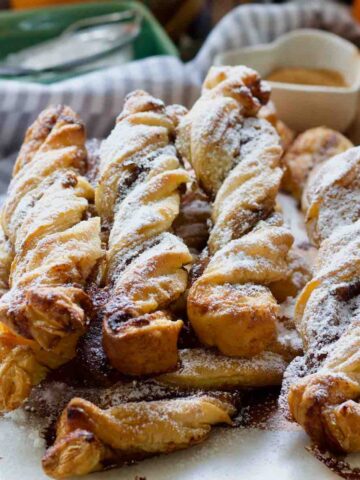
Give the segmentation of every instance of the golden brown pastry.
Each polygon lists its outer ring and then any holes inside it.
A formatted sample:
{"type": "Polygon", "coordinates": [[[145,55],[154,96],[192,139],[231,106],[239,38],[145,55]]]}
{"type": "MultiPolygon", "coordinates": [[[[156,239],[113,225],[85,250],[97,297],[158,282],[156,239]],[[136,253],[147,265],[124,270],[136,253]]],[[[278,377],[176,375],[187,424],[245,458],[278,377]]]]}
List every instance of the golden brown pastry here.
{"type": "Polygon", "coordinates": [[[178,399],[148,402],[126,403],[104,410],[85,400],[74,398],[63,412],[57,428],[57,436],[54,446],[48,449],[43,459],[43,468],[49,476],[59,479],[74,475],[81,475],[103,469],[106,465],[124,462],[129,459],[140,458],[158,453],[169,453],[201,442],[209,435],[212,425],[220,423],[231,424],[231,417],[236,411],[228,401],[208,396],[199,396],[178,399]]]}
{"type": "Polygon", "coordinates": [[[36,199],[36,193],[32,191],[40,186],[41,182],[45,180],[51,175],[61,169],[74,169],[79,173],[83,173],[86,164],[85,135],[84,125],[79,118],[69,107],[64,106],[51,107],[41,113],[39,117],[26,133],[25,139],[14,167],[13,178],[10,184],[2,215],[2,225],[7,238],[14,243],[17,228],[21,223],[27,209],[36,199]]]}
{"type": "Polygon", "coordinates": [[[2,226],[0,224],[0,298],[9,288],[9,278],[11,265],[13,258],[13,253],[11,249],[10,245],[5,236],[2,226]]]}
{"type": "Polygon", "coordinates": [[[166,108],[162,102],[141,91],[135,91],[127,97],[123,111],[118,118],[115,128],[102,146],[99,183],[96,189],[96,206],[105,224],[109,226],[109,233],[105,282],[108,286],[110,297],[106,306],[103,333],[103,345],[112,365],[123,373],[137,375],[163,372],[176,368],[178,359],[177,350],[177,338],[182,325],[182,321],[173,321],[169,315],[157,310],[165,308],[185,291],[187,284],[187,272],[184,267],[191,262],[192,258],[186,245],[169,230],[179,213],[180,197],[179,189],[190,179],[189,174],[181,167],[174,145],[174,138],[178,112],[173,108],[166,108]]]}
{"type": "Polygon", "coordinates": [[[266,120],[271,123],[276,130],[280,138],[283,149],[286,153],[287,150],[293,142],[296,135],[294,131],[290,129],[287,125],[278,118],[274,102],[270,101],[260,109],[258,114],[259,118],[262,118],[266,120]]]}
{"type": "Polygon", "coordinates": [[[279,306],[269,287],[273,283],[285,278],[288,272],[287,255],[294,239],[287,229],[279,225],[271,225],[261,221],[256,230],[230,242],[214,254],[204,272],[191,288],[188,297],[188,314],[192,326],[201,342],[208,346],[215,346],[225,355],[250,357],[265,351],[277,336],[277,319],[280,314],[279,306]]]}
{"type": "Polygon", "coordinates": [[[314,168],[333,156],[343,152],[347,150],[353,146],[351,142],[340,133],[326,127],[317,127],[307,130],[299,135],[285,153],[282,160],[285,169],[282,181],[282,187],[286,192],[290,193],[300,202],[303,190],[306,184],[310,173],[314,168]]]}
{"type": "Polygon", "coordinates": [[[309,177],[307,184],[304,190],[302,201],[302,207],[305,214],[305,222],[308,235],[312,242],[318,247],[323,240],[327,238],[338,228],[356,221],[360,218],[360,212],[358,207],[360,200],[360,150],[357,146],[341,154],[335,156],[324,162],[313,170],[309,177]]]}
{"type": "Polygon", "coordinates": [[[258,74],[253,70],[246,67],[212,67],[204,81],[202,94],[188,114],[181,119],[178,130],[177,145],[181,155],[192,165],[199,183],[209,195],[213,197],[230,171],[240,159],[240,151],[241,143],[246,143],[246,138],[240,136],[244,117],[256,115],[262,105],[266,103],[269,97],[270,91],[266,83],[262,82],[258,74]]]}
{"type": "MultiPolygon", "coordinates": [[[[120,371],[125,372],[129,375],[145,375],[160,372],[170,371],[177,367],[178,359],[178,348],[177,350],[178,337],[183,324],[181,320],[173,321],[170,315],[162,311],[158,311],[139,316],[131,320],[120,323],[116,330],[116,335],[114,339],[111,331],[104,336],[104,346],[108,356],[112,361],[113,366],[120,371]]],[[[104,329],[111,329],[111,325],[106,322],[104,329]]]]}
{"type": "Polygon", "coordinates": [[[28,397],[32,387],[40,382],[46,376],[47,368],[38,360],[34,351],[35,343],[15,334],[7,328],[4,324],[0,323],[0,412],[13,410],[20,406],[24,400],[28,397]]]}
{"type": "Polygon", "coordinates": [[[9,281],[10,290],[1,297],[0,304],[0,321],[7,326],[0,333],[0,341],[2,352],[1,367],[8,373],[0,378],[1,404],[5,410],[17,407],[26,397],[32,385],[41,380],[47,367],[54,368],[73,358],[78,338],[85,332],[90,301],[84,290],[85,282],[98,260],[103,254],[101,247],[99,218],[86,218],[94,195],[92,187],[79,173],[85,166],[84,127],[78,117],[67,107],[56,107],[43,112],[28,132],[14,168],[14,176],[11,182],[2,215],[2,223],[14,257],[11,266],[9,281]],[[10,379],[9,372],[20,374],[10,379]]]}
{"type": "Polygon", "coordinates": [[[269,287],[276,300],[280,303],[285,302],[288,297],[295,298],[297,295],[311,278],[312,277],[309,266],[309,262],[304,257],[303,251],[300,248],[293,246],[288,253],[286,260],[288,267],[288,272],[285,277],[277,281],[271,283],[269,287]]]}
{"type": "MultiPolygon", "coordinates": [[[[287,359],[283,352],[272,352],[270,347],[269,351],[262,352],[257,356],[250,358],[243,358],[227,357],[209,349],[200,348],[186,349],[180,350],[180,368],[173,372],[166,373],[156,378],[161,383],[187,389],[218,390],[230,390],[238,388],[251,387],[279,385],[280,384],[289,359],[293,358],[294,354],[301,353],[296,349],[295,344],[287,345],[289,355],[287,359]]],[[[274,351],[276,347],[274,343],[274,351]]]]}
{"type": "Polygon", "coordinates": [[[85,331],[86,323],[86,311],[89,306],[90,302],[83,289],[85,282],[96,262],[102,255],[100,240],[100,223],[98,218],[94,218],[79,223],[64,231],[49,235],[41,239],[37,245],[24,256],[16,256],[13,262],[11,289],[0,299],[0,319],[15,332],[27,338],[35,340],[45,350],[55,352],[64,360],[68,360],[73,357],[75,345],[78,338],[85,331]]]}
{"type": "Polygon", "coordinates": [[[289,231],[283,227],[278,215],[271,217],[279,188],[282,174],[279,162],[282,152],[276,130],[266,121],[255,117],[261,105],[267,101],[267,89],[255,72],[243,67],[212,68],[204,83],[203,94],[188,115],[181,120],[178,129],[178,143],[180,150],[192,164],[199,180],[207,191],[215,197],[211,217],[213,224],[208,243],[210,259],[203,273],[190,288],[187,304],[188,317],[197,336],[204,345],[217,347],[223,355],[251,357],[265,351],[276,338],[278,330],[279,306],[269,287],[273,283],[289,277],[288,254],[294,239],[289,231]]]}
{"type": "Polygon", "coordinates": [[[318,171],[313,173],[306,188],[308,201],[310,206],[307,219],[313,222],[311,232],[314,241],[320,243],[320,247],[314,277],[305,287],[298,299],[295,310],[297,326],[304,342],[305,356],[300,361],[296,374],[299,378],[290,378],[289,407],[294,418],[318,444],[336,451],[355,452],[360,451],[360,414],[358,402],[360,398],[359,367],[360,284],[359,279],[360,255],[360,220],[357,212],[360,171],[358,167],[360,148],[357,147],[330,159],[318,167],[318,171]]]}
{"type": "Polygon", "coordinates": [[[52,152],[53,159],[58,156],[57,153],[61,153],[61,156],[67,156],[66,153],[73,159],[72,167],[81,169],[85,168],[84,155],[84,126],[80,118],[74,113],[70,107],[63,105],[51,106],[43,111],[35,121],[28,129],[14,167],[13,173],[14,177],[24,168],[46,152],[52,152]],[[71,156],[72,151],[77,155],[71,156]]]}
{"type": "Polygon", "coordinates": [[[193,171],[189,167],[189,172],[191,176],[191,180],[187,185],[185,193],[181,195],[180,211],[178,216],[175,220],[173,224],[174,231],[176,235],[183,239],[185,243],[194,254],[199,254],[205,248],[208,238],[208,224],[211,214],[211,208],[210,201],[208,197],[198,184],[193,171]]]}

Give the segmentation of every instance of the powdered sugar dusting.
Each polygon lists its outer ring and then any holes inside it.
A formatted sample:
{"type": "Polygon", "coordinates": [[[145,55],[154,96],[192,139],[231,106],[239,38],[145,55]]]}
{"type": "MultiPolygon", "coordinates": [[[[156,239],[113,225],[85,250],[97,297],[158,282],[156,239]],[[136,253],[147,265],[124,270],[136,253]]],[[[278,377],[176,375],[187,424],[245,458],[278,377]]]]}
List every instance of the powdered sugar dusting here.
{"type": "Polygon", "coordinates": [[[358,206],[360,203],[360,147],[355,147],[341,154],[331,158],[322,164],[311,173],[307,186],[304,192],[303,208],[306,212],[307,220],[307,227],[310,235],[317,244],[327,238],[338,228],[342,226],[351,224],[360,218],[360,209],[358,206]]]}

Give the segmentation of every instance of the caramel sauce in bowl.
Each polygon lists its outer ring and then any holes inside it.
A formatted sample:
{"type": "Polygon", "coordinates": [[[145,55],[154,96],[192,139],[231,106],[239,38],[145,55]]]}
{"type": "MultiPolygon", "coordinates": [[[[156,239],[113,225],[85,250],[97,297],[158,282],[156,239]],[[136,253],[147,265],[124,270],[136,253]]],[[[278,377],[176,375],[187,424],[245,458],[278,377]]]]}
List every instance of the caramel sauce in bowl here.
{"type": "Polygon", "coordinates": [[[309,85],[331,87],[348,87],[348,86],[342,74],[336,70],[328,69],[307,68],[299,67],[283,67],[274,70],[266,77],[267,81],[303,85],[309,85]]]}
{"type": "Polygon", "coordinates": [[[340,132],[346,131],[357,117],[358,101],[358,95],[360,84],[360,55],[356,46],[344,39],[332,33],[314,29],[299,29],[287,33],[270,44],[258,45],[232,50],[216,55],[214,65],[246,65],[258,71],[261,76],[268,79],[272,91],[271,99],[275,105],[278,117],[293,130],[300,132],[310,128],[324,125],[340,132]]]}

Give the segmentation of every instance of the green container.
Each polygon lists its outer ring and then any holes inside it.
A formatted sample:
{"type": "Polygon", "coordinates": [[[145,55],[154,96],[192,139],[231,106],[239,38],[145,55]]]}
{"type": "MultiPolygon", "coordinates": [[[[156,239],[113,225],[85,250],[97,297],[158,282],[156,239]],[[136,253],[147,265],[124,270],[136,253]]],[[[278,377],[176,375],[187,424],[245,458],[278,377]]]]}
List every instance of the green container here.
{"type": "MultiPolygon", "coordinates": [[[[85,3],[57,7],[31,9],[13,12],[5,11],[0,13],[0,61],[10,54],[58,36],[69,26],[75,22],[85,18],[119,12],[130,9],[137,11],[142,17],[142,26],[140,34],[134,41],[134,60],[142,59],[153,55],[178,55],[177,49],[158,22],[144,5],[135,1],[117,0],[101,2],[85,3]]],[[[29,81],[41,83],[50,83],[79,74],[68,72],[52,75],[50,81],[41,76],[37,77],[11,77],[20,81],[29,81]]]]}

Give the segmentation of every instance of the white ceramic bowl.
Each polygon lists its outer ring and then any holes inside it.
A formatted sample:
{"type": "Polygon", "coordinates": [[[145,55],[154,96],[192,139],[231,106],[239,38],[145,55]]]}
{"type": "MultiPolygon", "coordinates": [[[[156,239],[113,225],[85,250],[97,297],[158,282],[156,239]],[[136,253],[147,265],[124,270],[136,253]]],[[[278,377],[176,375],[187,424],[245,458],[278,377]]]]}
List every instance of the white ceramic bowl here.
{"type": "Polygon", "coordinates": [[[343,75],[348,87],[333,87],[311,86],[274,82],[269,82],[272,88],[272,97],[280,118],[292,128],[299,131],[317,126],[324,125],[344,132],[350,125],[354,119],[357,111],[357,100],[360,83],[360,57],[357,48],[349,42],[334,34],[314,29],[302,29],[290,32],[280,37],[273,43],[238,49],[219,54],[215,59],[215,65],[246,65],[258,71],[263,78],[279,67],[290,67],[319,68],[336,70],[343,75]]]}

